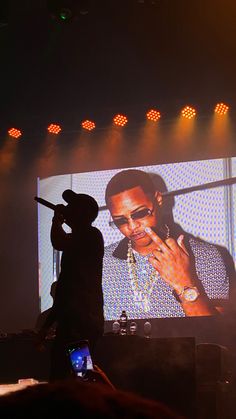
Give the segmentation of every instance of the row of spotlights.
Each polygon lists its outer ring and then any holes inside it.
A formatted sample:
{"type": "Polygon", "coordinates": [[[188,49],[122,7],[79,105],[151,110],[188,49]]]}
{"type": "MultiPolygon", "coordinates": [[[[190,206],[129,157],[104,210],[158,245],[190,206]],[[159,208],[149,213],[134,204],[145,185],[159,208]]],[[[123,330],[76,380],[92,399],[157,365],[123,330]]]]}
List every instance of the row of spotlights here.
{"type": "MultiPolygon", "coordinates": [[[[196,111],[193,107],[187,106],[181,110],[181,114],[184,118],[191,119],[196,116],[196,111]]],[[[150,109],[146,114],[147,119],[151,121],[156,122],[162,117],[160,111],[154,109],[150,109]]],[[[117,114],[113,119],[113,123],[118,126],[124,126],[127,124],[128,120],[126,116],[121,114],[117,114]]],[[[229,111],[229,106],[223,103],[218,103],[215,108],[214,112],[220,115],[224,115],[229,111]]],[[[96,128],[96,126],[94,122],[90,120],[86,120],[81,123],[82,128],[90,131],[96,128]]],[[[49,133],[58,135],[62,129],[59,125],[55,124],[50,124],[47,129],[49,133]]],[[[8,130],[8,135],[14,138],[19,138],[22,134],[21,130],[14,128],[8,130]]]]}

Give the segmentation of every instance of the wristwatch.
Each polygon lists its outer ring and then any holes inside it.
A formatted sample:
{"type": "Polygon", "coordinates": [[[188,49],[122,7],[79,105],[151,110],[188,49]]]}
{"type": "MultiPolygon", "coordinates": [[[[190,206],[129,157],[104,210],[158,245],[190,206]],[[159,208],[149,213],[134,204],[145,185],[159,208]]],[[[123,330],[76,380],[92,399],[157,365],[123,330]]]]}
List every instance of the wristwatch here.
{"type": "Polygon", "coordinates": [[[178,294],[175,290],[173,290],[173,294],[177,300],[177,301],[181,302],[181,300],[182,299],[183,299],[187,302],[195,302],[199,296],[200,294],[196,287],[184,287],[184,288],[181,293],[178,294]],[[181,299],[179,298],[181,297],[181,299]]]}

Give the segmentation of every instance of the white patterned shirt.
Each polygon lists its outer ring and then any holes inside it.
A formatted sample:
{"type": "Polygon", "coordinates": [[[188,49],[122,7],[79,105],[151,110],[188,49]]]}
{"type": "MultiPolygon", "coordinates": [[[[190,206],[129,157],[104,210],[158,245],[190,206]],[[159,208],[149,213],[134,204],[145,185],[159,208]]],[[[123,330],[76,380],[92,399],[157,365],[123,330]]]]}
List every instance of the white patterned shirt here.
{"type": "MultiPolygon", "coordinates": [[[[124,238],[122,241],[114,243],[106,247],[103,262],[103,284],[104,310],[105,320],[112,320],[119,319],[122,310],[125,310],[129,319],[163,318],[174,317],[184,317],[185,314],[181,305],[176,299],[172,293],[173,289],[165,282],[157,272],[153,275],[154,269],[146,257],[135,252],[135,260],[137,276],[140,289],[144,289],[151,277],[153,278],[153,285],[151,293],[148,297],[148,310],[140,303],[135,302],[134,293],[128,271],[127,257],[128,239],[124,238]]],[[[216,246],[194,237],[190,235],[186,234],[187,241],[194,260],[196,273],[209,299],[229,299],[229,278],[224,260],[220,252],[216,246]]]]}

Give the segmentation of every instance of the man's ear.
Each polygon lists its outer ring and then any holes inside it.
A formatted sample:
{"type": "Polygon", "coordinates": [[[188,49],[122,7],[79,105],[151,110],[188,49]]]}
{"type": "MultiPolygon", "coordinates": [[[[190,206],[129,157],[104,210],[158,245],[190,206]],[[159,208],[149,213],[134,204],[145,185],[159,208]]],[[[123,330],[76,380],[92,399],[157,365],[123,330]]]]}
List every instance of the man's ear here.
{"type": "Polygon", "coordinates": [[[161,207],[163,204],[163,197],[161,193],[162,192],[156,191],[155,194],[155,199],[159,207],[161,207]]]}

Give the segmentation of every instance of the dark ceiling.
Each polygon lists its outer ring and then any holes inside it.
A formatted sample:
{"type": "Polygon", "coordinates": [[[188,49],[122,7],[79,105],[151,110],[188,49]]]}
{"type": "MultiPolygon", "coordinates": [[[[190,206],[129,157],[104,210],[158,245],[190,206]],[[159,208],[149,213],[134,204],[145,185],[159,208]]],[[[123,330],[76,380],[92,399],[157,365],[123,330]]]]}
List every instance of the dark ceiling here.
{"type": "Polygon", "coordinates": [[[51,121],[62,123],[67,129],[78,130],[82,118],[87,117],[96,118],[101,125],[109,124],[114,111],[127,112],[133,120],[141,118],[146,109],[151,106],[156,106],[169,117],[179,111],[180,106],[190,103],[196,106],[202,114],[211,113],[215,103],[220,100],[228,102],[231,107],[231,112],[236,114],[236,4],[235,0],[142,0],[91,0],[87,3],[76,0],[68,2],[78,6],[78,12],[84,3],[88,6],[88,13],[77,13],[77,19],[67,22],[60,22],[51,18],[47,0],[13,0],[8,2],[1,0],[0,38],[1,58],[0,72],[1,76],[0,129],[1,133],[11,125],[22,127],[27,130],[39,130],[51,121]]]}

